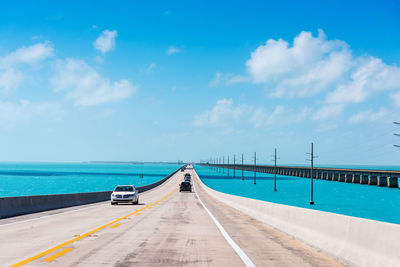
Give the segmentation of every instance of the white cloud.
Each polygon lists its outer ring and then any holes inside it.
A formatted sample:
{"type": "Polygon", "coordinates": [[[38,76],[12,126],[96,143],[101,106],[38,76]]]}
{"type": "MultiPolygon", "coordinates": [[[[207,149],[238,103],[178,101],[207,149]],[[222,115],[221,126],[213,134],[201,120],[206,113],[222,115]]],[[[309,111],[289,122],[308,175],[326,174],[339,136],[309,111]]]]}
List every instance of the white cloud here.
{"type": "Polygon", "coordinates": [[[0,125],[5,128],[10,128],[14,127],[19,124],[27,121],[33,117],[44,117],[54,119],[60,119],[62,112],[60,107],[58,104],[50,102],[43,102],[33,103],[27,100],[22,100],[16,103],[7,101],[0,101],[0,125]]]}
{"type": "Polygon", "coordinates": [[[398,107],[400,107],[400,91],[397,91],[399,92],[390,95],[391,98],[394,105],[398,107]]]}
{"type": "Polygon", "coordinates": [[[231,98],[227,99],[225,98],[217,101],[215,106],[209,111],[207,111],[199,115],[195,116],[194,121],[195,126],[208,126],[206,125],[226,127],[229,126],[236,121],[243,117],[247,115],[251,109],[246,105],[240,105],[235,107],[231,98]]]}
{"type": "Polygon", "coordinates": [[[36,44],[31,46],[18,48],[16,51],[12,52],[3,58],[0,62],[0,66],[12,65],[20,63],[24,63],[28,64],[37,62],[45,59],[49,57],[53,54],[53,47],[49,41],[44,42],[36,44]]]}
{"type": "Polygon", "coordinates": [[[115,45],[115,39],[117,36],[117,31],[115,30],[109,31],[111,30],[104,30],[101,34],[95,41],[93,44],[93,45],[95,48],[103,53],[106,53],[114,49],[115,45]]]}
{"type": "Polygon", "coordinates": [[[277,40],[270,39],[264,44],[251,53],[250,59],[246,62],[247,72],[254,83],[263,84],[268,90],[271,97],[311,97],[325,90],[328,94],[324,102],[331,104],[362,103],[375,93],[392,90],[400,90],[400,68],[395,65],[386,65],[381,59],[373,57],[355,57],[346,43],[339,40],[327,40],[325,34],[320,30],[317,37],[313,37],[310,32],[302,32],[294,38],[293,45],[281,39],[277,40]]]}
{"type": "Polygon", "coordinates": [[[229,85],[241,83],[246,82],[248,81],[247,77],[239,75],[227,74],[222,73],[217,71],[213,79],[209,82],[209,86],[214,87],[221,85],[229,85]]]}
{"type": "Polygon", "coordinates": [[[344,109],[344,105],[337,104],[333,104],[331,105],[327,105],[316,111],[312,118],[315,120],[325,120],[330,118],[339,116],[343,111],[344,109]]]}
{"type": "Polygon", "coordinates": [[[345,83],[339,84],[335,90],[328,95],[326,101],[329,103],[359,103],[364,101],[371,95],[376,92],[389,90],[400,89],[400,68],[396,66],[390,66],[383,63],[380,59],[371,57],[372,58],[362,60],[358,67],[351,75],[351,79],[345,83]]]}
{"type": "Polygon", "coordinates": [[[341,41],[331,41],[327,40],[325,35],[320,29],[318,37],[313,37],[310,32],[302,32],[294,39],[293,46],[289,48],[289,43],[281,39],[277,40],[269,39],[266,44],[257,48],[251,55],[250,59],[246,62],[247,70],[253,82],[265,84],[274,91],[270,94],[276,97],[302,97],[311,96],[327,89],[340,79],[352,66],[351,55],[347,45],[341,41]]]}
{"type": "Polygon", "coordinates": [[[386,108],[382,108],[377,111],[373,110],[369,110],[361,112],[358,113],[350,117],[348,121],[351,123],[355,123],[372,122],[382,119],[388,116],[389,113],[387,109],[386,108]]]}
{"type": "Polygon", "coordinates": [[[66,98],[73,101],[76,106],[89,106],[118,101],[132,96],[137,89],[137,87],[132,85],[128,80],[122,80],[111,83],[108,79],[103,77],[82,60],[67,59],[65,60],[58,60],[56,66],[56,73],[51,79],[51,81],[55,91],[59,92],[60,91],[65,92],[66,98]]]}
{"type": "Polygon", "coordinates": [[[169,55],[176,54],[181,52],[181,49],[178,48],[173,46],[170,46],[168,50],[165,52],[169,55]]]}
{"type": "Polygon", "coordinates": [[[300,122],[308,117],[312,109],[310,108],[304,108],[299,111],[297,110],[289,110],[281,105],[276,106],[271,112],[267,112],[263,107],[258,107],[242,104],[235,106],[231,98],[218,100],[212,109],[194,117],[194,125],[199,127],[204,126],[211,126],[224,128],[228,128],[232,127],[236,124],[240,124],[242,127],[248,125],[257,128],[262,128],[269,127],[273,125],[286,125],[300,122]]]}
{"type": "Polygon", "coordinates": [[[24,73],[20,69],[22,64],[34,64],[46,59],[53,55],[53,47],[49,41],[44,42],[36,44],[31,46],[19,48],[12,52],[0,58],[0,90],[3,94],[7,94],[16,89],[21,83],[24,79],[24,73]]]}
{"type": "Polygon", "coordinates": [[[3,94],[7,94],[12,91],[16,89],[20,84],[24,78],[24,77],[23,73],[11,67],[2,70],[0,67],[0,87],[1,91],[3,94]]]}
{"type": "Polygon", "coordinates": [[[250,124],[255,128],[269,127],[273,125],[287,125],[301,122],[305,120],[310,114],[313,109],[306,107],[299,110],[289,109],[281,105],[277,105],[271,112],[267,112],[264,108],[257,108],[253,110],[249,120],[250,124]]]}

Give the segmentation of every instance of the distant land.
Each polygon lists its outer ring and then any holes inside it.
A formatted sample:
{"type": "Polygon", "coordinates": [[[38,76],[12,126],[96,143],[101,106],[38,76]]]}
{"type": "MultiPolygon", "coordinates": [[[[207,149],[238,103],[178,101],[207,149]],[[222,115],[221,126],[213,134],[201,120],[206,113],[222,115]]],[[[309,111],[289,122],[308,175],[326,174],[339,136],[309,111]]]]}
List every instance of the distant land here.
{"type": "Polygon", "coordinates": [[[83,163],[93,163],[110,164],[137,164],[135,165],[142,164],[184,164],[184,162],[183,161],[171,162],[161,162],[163,161],[155,162],[149,162],[131,161],[87,161],[83,163]]]}

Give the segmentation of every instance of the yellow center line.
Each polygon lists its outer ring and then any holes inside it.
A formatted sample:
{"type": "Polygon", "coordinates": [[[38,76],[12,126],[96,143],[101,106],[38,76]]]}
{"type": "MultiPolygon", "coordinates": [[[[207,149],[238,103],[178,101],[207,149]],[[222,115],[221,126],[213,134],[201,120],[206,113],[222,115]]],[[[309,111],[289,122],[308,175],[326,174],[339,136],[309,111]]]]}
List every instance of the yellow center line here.
{"type": "Polygon", "coordinates": [[[118,224],[115,224],[109,227],[112,228],[113,228],[117,227],[121,225],[121,223],[116,223],[118,224]]]}
{"type": "Polygon", "coordinates": [[[142,211],[146,208],[154,204],[166,199],[175,193],[178,190],[173,190],[173,191],[159,200],[140,209],[123,217],[122,217],[102,226],[95,229],[91,231],[76,237],[68,241],[49,249],[29,258],[17,263],[10,266],[11,267],[16,267],[21,266],[40,258],[53,252],[59,249],[69,245],[88,236],[92,235],[92,234],[101,230],[118,222],[142,211]]]}
{"type": "Polygon", "coordinates": [[[136,216],[142,214],[139,212],[134,215],[136,216]]]}
{"type": "Polygon", "coordinates": [[[66,248],[61,251],[55,254],[50,257],[47,258],[42,261],[46,262],[50,262],[59,257],[65,254],[74,249],[75,248],[66,248]]]}

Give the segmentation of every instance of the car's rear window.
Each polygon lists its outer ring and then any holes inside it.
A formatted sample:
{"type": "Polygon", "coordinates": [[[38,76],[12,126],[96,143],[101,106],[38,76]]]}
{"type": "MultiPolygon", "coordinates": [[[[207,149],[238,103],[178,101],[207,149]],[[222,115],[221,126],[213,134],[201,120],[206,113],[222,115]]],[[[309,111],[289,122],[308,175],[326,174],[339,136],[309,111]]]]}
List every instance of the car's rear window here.
{"type": "Polygon", "coordinates": [[[131,186],[117,186],[114,191],[121,191],[119,192],[123,191],[130,192],[130,191],[134,191],[134,188],[131,186]]]}

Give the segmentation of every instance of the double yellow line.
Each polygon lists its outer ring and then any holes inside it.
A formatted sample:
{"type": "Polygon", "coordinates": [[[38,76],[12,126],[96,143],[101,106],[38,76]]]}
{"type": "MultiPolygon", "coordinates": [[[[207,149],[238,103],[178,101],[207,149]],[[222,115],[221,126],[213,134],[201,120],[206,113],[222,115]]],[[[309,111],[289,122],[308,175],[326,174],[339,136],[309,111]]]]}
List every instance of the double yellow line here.
{"type": "MultiPolygon", "coordinates": [[[[22,261],[12,265],[9,267],[16,267],[24,265],[38,259],[51,253],[55,251],[71,244],[105,228],[112,225],[133,215],[135,215],[148,208],[150,209],[153,206],[166,199],[175,193],[178,190],[173,190],[173,191],[164,197],[160,199],[155,202],[135,211],[135,212],[129,214],[113,221],[100,227],[93,230],[84,234],[74,238],[68,241],[56,246],[38,254],[22,261]]],[[[57,257],[62,255],[72,250],[72,248],[68,248],[54,255],[55,257],[57,254],[57,257]]],[[[51,261],[49,257],[46,261],[51,261]]]]}

